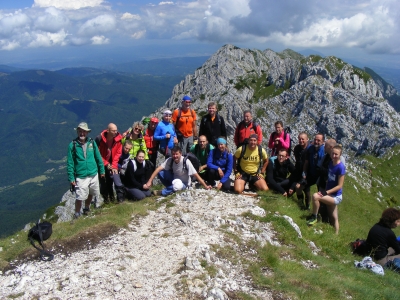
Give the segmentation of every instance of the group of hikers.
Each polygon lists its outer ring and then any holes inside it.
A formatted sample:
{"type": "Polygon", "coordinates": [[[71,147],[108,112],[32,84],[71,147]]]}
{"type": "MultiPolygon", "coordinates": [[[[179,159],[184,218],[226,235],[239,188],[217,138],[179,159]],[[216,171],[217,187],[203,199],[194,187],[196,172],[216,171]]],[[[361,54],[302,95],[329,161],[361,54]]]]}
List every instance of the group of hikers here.
{"type": "Polygon", "coordinates": [[[72,190],[76,192],[75,217],[89,213],[92,196],[102,195],[106,203],[115,201],[114,188],[117,202],[123,202],[125,198],[139,200],[154,194],[165,196],[190,186],[192,180],[196,181],[206,189],[216,188],[220,190],[243,193],[247,184],[251,190],[265,191],[270,189],[284,196],[291,196],[295,193],[304,209],[309,209],[312,202],[312,212],[307,225],[312,225],[319,221],[317,216],[321,206],[327,210],[327,219],[338,233],[339,227],[337,206],[342,200],[342,188],[346,171],[341,146],[333,139],[325,140],[323,133],[317,133],[310,142],[307,133],[301,132],[298,136],[298,143],[292,151],[290,130],[285,130],[281,121],[275,122],[275,131],[270,135],[268,146],[272,157],[268,158],[267,152],[261,145],[263,137],[261,126],[253,120],[251,111],[245,111],[241,122],[237,125],[234,135],[235,150],[231,151],[227,146],[227,132],[224,118],[218,114],[216,102],[208,103],[208,113],[202,117],[197,129],[197,114],[191,107],[192,99],[188,96],[183,96],[181,107],[172,111],[167,109],[163,112],[161,121],[156,116],[149,119],[147,128],[140,122],[136,122],[126,132],[119,133],[116,125],[111,123],[94,140],[88,137],[90,130],[87,123],[82,122],[75,129],[78,136],[69,145],[67,164],[68,175],[72,190]],[[150,191],[155,177],[165,186],[161,191],[150,191]],[[157,167],[157,158],[160,152],[166,160],[157,167]],[[317,186],[318,192],[311,195],[310,188],[313,184],[317,186]],[[82,201],[86,202],[82,210],[82,201]]]}
{"type": "MultiPolygon", "coordinates": [[[[323,215],[322,221],[329,222],[334,226],[336,234],[339,232],[338,207],[342,200],[342,190],[346,169],[341,146],[333,138],[326,140],[324,134],[318,132],[310,142],[307,133],[301,132],[298,136],[298,142],[292,150],[292,141],[289,128],[284,129],[282,121],[275,122],[275,131],[270,135],[268,146],[271,154],[268,159],[267,151],[261,146],[263,135],[259,124],[253,120],[251,111],[244,111],[242,120],[235,129],[234,142],[237,150],[231,151],[227,146],[227,132],[224,118],[218,114],[216,102],[208,103],[208,113],[201,118],[200,125],[197,131],[197,113],[190,107],[192,99],[188,96],[183,96],[181,107],[172,111],[167,109],[163,112],[161,121],[156,117],[149,118],[147,129],[142,122],[136,122],[124,133],[119,133],[116,125],[112,123],[94,140],[88,137],[90,130],[84,121],[75,128],[78,137],[69,144],[67,163],[68,176],[72,191],[76,192],[75,211],[74,218],[88,214],[94,196],[102,195],[106,203],[115,201],[114,188],[118,204],[126,199],[140,200],[151,195],[166,196],[190,186],[192,180],[196,181],[206,189],[215,188],[219,190],[230,191],[240,194],[244,192],[246,183],[251,190],[266,191],[270,189],[286,197],[295,194],[303,209],[309,210],[312,203],[312,213],[306,223],[311,226],[318,222],[318,214],[323,215]],[[150,190],[156,176],[165,187],[161,190],[150,190]],[[157,158],[160,153],[166,159],[157,167],[157,158]],[[318,191],[311,196],[311,188],[315,184],[318,191]]],[[[389,220],[383,215],[381,221],[371,229],[369,238],[371,244],[380,244],[383,250],[377,253],[377,259],[394,247],[393,231],[387,229],[400,225],[400,211],[391,212],[389,220]]],[[[395,247],[393,254],[400,254],[400,247],[395,247]]]]}

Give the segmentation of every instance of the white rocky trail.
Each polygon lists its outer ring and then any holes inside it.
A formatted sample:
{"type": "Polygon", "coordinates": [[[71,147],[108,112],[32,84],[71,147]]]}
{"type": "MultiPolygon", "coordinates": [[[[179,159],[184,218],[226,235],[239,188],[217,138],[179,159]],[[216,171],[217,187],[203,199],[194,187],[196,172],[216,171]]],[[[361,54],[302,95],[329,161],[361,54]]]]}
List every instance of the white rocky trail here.
{"type": "MultiPolygon", "coordinates": [[[[156,211],[150,211],[147,216],[139,218],[134,216],[127,229],[122,229],[116,234],[102,241],[97,246],[87,250],[75,252],[70,255],[56,254],[54,260],[49,262],[35,261],[26,262],[0,276],[0,292],[2,299],[18,295],[20,299],[209,299],[229,299],[228,295],[240,291],[261,299],[272,299],[271,292],[255,288],[250,277],[246,275],[241,264],[232,262],[224,257],[219,257],[214,250],[218,247],[236,247],[233,242],[225,238],[225,233],[230,232],[239,236],[243,242],[256,240],[262,243],[268,242],[278,244],[274,239],[274,233],[269,223],[261,223],[242,216],[245,211],[262,217],[266,212],[255,204],[260,200],[256,198],[199,189],[186,191],[175,196],[168,205],[164,204],[156,211]],[[209,274],[206,266],[215,270],[215,274],[209,274]]],[[[241,256],[251,256],[253,250],[249,248],[247,253],[237,253],[241,256]]]]}

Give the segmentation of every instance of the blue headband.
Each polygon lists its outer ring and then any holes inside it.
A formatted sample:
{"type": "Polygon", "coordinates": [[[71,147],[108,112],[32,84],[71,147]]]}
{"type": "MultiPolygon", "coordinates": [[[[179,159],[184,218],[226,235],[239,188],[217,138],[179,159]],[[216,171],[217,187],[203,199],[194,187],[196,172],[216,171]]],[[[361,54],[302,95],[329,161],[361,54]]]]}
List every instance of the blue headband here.
{"type": "Polygon", "coordinates": [[[226,146],[227,142],[224,138],[218,138],[217,140],[217,144],[225,144],[226,146]]]}

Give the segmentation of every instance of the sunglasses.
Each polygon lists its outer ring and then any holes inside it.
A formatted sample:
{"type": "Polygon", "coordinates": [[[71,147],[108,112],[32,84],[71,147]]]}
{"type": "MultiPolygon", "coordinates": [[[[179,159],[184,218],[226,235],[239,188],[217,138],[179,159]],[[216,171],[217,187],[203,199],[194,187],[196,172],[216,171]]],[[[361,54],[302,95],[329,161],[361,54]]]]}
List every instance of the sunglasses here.
{"type": "Polygon", "coordinates": [[[187,104],[190,104],[192,102],[190,101],[183,101],[187,104]]]}
{"type": "Polygon", "coordinates": [[[137,127],[133,129],[136,130],[140,131],[142,129],[137,127]]]}

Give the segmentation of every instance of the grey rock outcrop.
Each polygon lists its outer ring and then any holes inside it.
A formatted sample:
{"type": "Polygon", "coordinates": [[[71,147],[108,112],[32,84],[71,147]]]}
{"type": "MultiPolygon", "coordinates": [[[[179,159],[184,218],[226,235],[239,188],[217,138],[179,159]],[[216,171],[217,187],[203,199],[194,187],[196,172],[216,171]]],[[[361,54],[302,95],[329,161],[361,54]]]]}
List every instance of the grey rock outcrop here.
{"type": "Polygon", "coordinates": [[[346,153],[350,157],[365,153],[379,155],[400,142],[400,116],[388,102],[388,98],[397,95],[397,91],[379,77],[376,81],[365,71],[346,63],[340,59],[332,56],[324,58],[317,56],[304,57],[294,51],[288,50],[278,53],[268,49],[264,51],[238,48],[232,45],[225,45],[206,61],[206,63],[174,87],[171,97],[167,101],[156,113],[160,115],[165,108],[174,109],[180,106],[182,96],[188,94],[193,98],[193,107],[200,116],[206,113],[208,102],[213,101],[218,104],[219,112],[226,120],[229,143],[232,146],[232,136],[237,125],[242,119],[243,110],[250,109],[263,129],[264,135],[263,145],[267,146],[269,135],[274,129],[274,121],[281,120],[293,130],[292,137],[303,131],[313,135],[320,131],[328,137],[333,137],[344,146],[346,153]]]}

